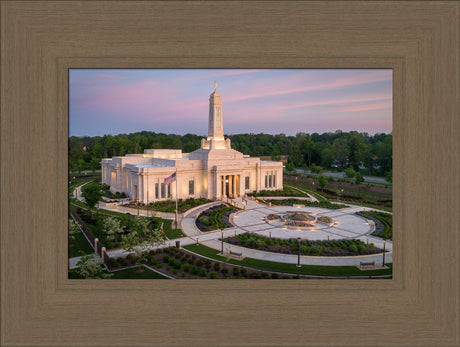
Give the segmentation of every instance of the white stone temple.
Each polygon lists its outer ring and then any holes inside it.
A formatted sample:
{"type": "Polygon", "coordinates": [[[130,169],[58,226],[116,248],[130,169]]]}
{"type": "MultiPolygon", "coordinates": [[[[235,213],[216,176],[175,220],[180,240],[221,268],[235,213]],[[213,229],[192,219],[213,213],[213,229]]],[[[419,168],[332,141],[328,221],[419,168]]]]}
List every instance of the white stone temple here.
{"type": "Polygon", "coordinates": [[[109,185],[112,192],[123,192],[132,199],[146,204],[157,201],[169,199],[206,198],[212,200],[241,197],[250,192],[264,190],[275,190],[283,188],[283,163],[274,161],[262,161],[256,157],[251,157],[235,150],[231,149],[230,140],[224,138],[223,126],[222,97],[215,89],[209,100],[209,114],[208,137],[201,140],[201,148],[190,153],[184,153],[180,150],[170,149],[146,149],[143,154],[132,154],[102,159],[102,183],[109,185]],[[176,182],[165,185],[165,179],[169,177],[176,172],[176,182]]]}

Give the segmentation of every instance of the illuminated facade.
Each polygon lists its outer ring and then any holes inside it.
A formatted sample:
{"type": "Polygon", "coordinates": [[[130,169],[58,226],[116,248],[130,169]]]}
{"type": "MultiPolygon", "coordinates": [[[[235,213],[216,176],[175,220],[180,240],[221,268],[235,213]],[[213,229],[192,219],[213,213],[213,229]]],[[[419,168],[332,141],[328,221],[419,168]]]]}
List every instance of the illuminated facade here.
{"type": "Polygon", "coordinates": [[[264,190],[275,190],[283,188],[283,162],[263,161],[256,157],[251,157],[235,150],[231,149],[230,139],[225,139],[223,129],[222,97],[216,90],[210,95],[209,104],[209,113],[208,136],[201,141],[201,148],[191,153],[184,153],[180,150],[166,149],[146,149],[143,154],[129,154],[125,156],[102,159],[102,183],[108,184],[112,192],[123,192],[132,199],[146,203],[169,199],[206,198],[212,200],[241,197],[250,192],[264,190]],[[165,184],[165,179],[175,173],[177,182],[165,184]]]}

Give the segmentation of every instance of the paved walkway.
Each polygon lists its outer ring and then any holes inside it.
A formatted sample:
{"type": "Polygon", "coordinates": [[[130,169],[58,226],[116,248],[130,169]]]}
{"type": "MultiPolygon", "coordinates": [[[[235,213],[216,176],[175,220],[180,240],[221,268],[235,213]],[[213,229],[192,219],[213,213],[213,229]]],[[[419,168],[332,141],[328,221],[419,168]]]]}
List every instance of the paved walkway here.
{"type": "MultiPolygon", "coordinates": [[[[372,243],[379,248],[383,249],[383,239],[370,235],[375,229],[373,222],[362,217],[355,215],[355,212],[373,210],[372,208],[346,204],[350,207],[334,210],[312,207],[306,207],[296,208],[288,206],[275,206],[269,207],[251,200],[247,199],[246,210],[235,213],[232,219],[235,227],[223,230],[224,238],[249,232],[269,237],[292,238],[300,237],[305,240],[359,239],[366,243],[372,243]],[[317,228],[312,230],[288,229],[281,225],[266,223],[264,217],[271,213],[280,214],[291,210],[312,212],[318,216],[324,215],[333,218],[337,223],[333,226],[329,226],[317,224],[317,228]]],[[[222,201],[216,201],[197,208],[180,220],[181,228],[186,237],[166,241],[163,245],[152,247],[150,249],[164,248],[177,245],[175,241],[179,241],[181,246],[199,243],[220,251],[222,247],[221,236],[221,231],[202,232],[196,227],[195,220],[200,213],[211,206],[222,204],[222,201]]],[[[379,254],[353,257],[327,257],[301,256],[300,264],[309,265],[328,265],[333,266],[358,265],[362,262],[374,262],[381,265],[383,258],[383,253],[379,254]]],[[[224,243],[224,253],[233,252],[242,253],[243,257],[286,263],[297,263],[297,255],[292,255],[261,251],[224,243]]],[[[114,204],[106,203],[100,203],[99,208],[124,213],[129,212],[136,215],[138,210],[114,204]]],[[[385,247],[387,251],[385,255],[385,263],[392,263],[392,241],[386,241],[385,247]]],[[[128,254],[121,249],[107,250],[108,256],[116,258],[128,254]]],[[[139,216],[152,216],[152,211],[139,210],[139,216]]],[[[74,196],[81,200],[81,186],[75,189],[74,196]]],[[[78,262],[79,257],[69,259],[69,267],[73,266],[78,262]]],[[[242,205],[242,198],[234,200],[238,205],[242,205]]]]}
{"type": "MultiPolygon", "coordinates": [[[[81,256],[77,257],[69,258],[69,262],[68,260],[69,265],[69,269],[72,269],[77,268],[77,264],[83,256],[81,256]]],[[[93,252],[92,257],[92,258],[96,258],[95,254],[93,252]]],[[[87,256],[86,254],[85,256],[87,256]]]]}

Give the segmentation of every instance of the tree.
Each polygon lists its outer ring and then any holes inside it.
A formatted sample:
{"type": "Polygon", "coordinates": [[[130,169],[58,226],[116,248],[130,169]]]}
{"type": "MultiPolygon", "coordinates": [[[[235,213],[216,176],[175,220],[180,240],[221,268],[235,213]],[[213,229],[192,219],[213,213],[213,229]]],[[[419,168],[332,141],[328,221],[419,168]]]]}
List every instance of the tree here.
{"type": "Polygon", "coordinates": [[[122,247],[125,252],[135,253],[137,263],[141,263],[147,260],[148,252],[149,248],[160,245],[165,243],[165,237],[163,232],[158,229],[153,229],[153,224],[151,229],[149,229],[149,220],[145,218],[135,218],[133,223],[131,223],[131,233],[122,236],[122,247]]]}
{"type": "Polygon", "coordinates": [[[344,170],[344,171],[347,178],[354,178],[356,174],[355,170],[351,167],[348,168],[344,170]]]}
{"type": "Polygon", "coordinates": [[[315,173],[319,174],[323,172],[323,168],[320,166],[318,166],[313,163],[310,168],[311,172],[314,173],[315,173]]]}
{"type": "Polygon", "coordinates": [[[123,233],[124,232],[119,220],[113,217],[107,217],[104,221],[103,227],[103,231],[108,235],[108,239],[113,239],[114,235],[123,233]]]}
{"type": "Polygon", "coordinates": [[[356,172],[355,177],[355,183],[358,184],[359,184],[364,181],[364,180],[360,172],[356,172]]]}
{"type": "Polygon", "coordinates": [[[304,158],[306,164],[311,167],[312,159],[312,158],[315,153],[316,147],[310,136],[306,135],[301,145],[301,150],[304,155],[305,160],[304,158]]]}
{"type": "Polygon", "coordinates": [[[286,170],[289,171],[293,171],[295,170],[295,166],[294,165],[290,159],[289,157],[286,164],[286,170]]]}
{"type": "Polygon", "coordinates": [[[332,145],[334,152],[334,160],[336,160],[339,166],[342,167],[346,166],[346,164],[348,157],[349,149],[348,151],[348,146],[345,139],[343,138],[336,138],[333,143],[332,145]]]}
{"type": "Polygon", "coordinates": [[[90,278],[95,279],[99,279],[108,278],[112,277],[112,274],[106,272],[106,270],[102,263],[103,262],[92,254],[90,255],[86,255],[81,257],[77,264],[78,267],[76,271],[80,276],[86,279],[90,278]]]}
{"type": "Polygon", "coordinates": [[[81,195],[85,198],[86,204],[92,209],[101,199],[103,195],[103,193],[100,186],[96,183],[91,183],[93,184],[86,184],[88,185],[83,186],[81,195]]]}
{"type": "Polygon", "coordinates": [[[322,190],[323,189],[326,187],[327,183],[325,176],[322,175],[318,177],[318,180],[319,186],[322,190]]]}
{"type": "Polygon", "coordinates": [[[348,156],[350,163],[351,166],[352,164],[353,169],[357,171],[359,170],[359,163],[363,160],[364,156],[365,146],[362,137],[361,137],[357,134],[356,134],[351,138],[349,146],[349,156],[348,156]]]}
{"type": "Polygon", "coordinates": [[[392,169],[386,173],[385,178],[387,181],[391,183],[392,181],[393,176],[392,173],[392,169]]]}
{"type": "Polygon", "coordinates": [[[73,241],[74,240],[75,240],[76,235],[77,235],[81,232],[80,228],[76,222],[72,219],[69,219],[69,224],[68,222],[69,228],[69,232],[68,230],[69,235],[69,239],[73,241]]]}

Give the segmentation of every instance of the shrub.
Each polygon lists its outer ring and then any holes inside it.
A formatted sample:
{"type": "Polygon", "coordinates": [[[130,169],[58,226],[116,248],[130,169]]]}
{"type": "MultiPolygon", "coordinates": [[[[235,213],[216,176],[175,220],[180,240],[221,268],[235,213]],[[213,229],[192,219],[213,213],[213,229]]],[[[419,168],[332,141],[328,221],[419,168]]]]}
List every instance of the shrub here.
{"type": "Polygon", "coordinates": [[[278,279],[279,277],[280,276],[276,273],[272,273],[271,276],[272,279],[278,279]]]}
{"type": "Polygon", "coordinates": [[[166,269],[168,271],[172,270],[171,269],[170,266],[167,266],[166,269]]]}
{"type": "Polygon", "coordinates": [[[211,267],[211,261],[209,260],[205,260],[205,265],[206,269],[210,269],[211,267]]]}
{"type": "Polygon", "coordinates": [[[110,267],[112,267],[113,268],[118,266],[118,263],[117,259],[113,258],[111,258],[110,261],[110,267]]]}
{"type": "Polygon", "coordinates": [[[239,276],[239,268],[235,267],[234,269],[233,267],[233,276],[239,276]]]}
{"type": "Polygon", "coordinates": [[[178,270],[179,269],[181,268],[182,264],[179,260],[174,260],[173,265],[174,268],[178,270]]]}
{"type": "Polygon", "coordinates": [[[268,279],[270,278],[270,275],[266,272],[262,272],[261,276],[263,277],[261,278],[268,279]]]}
{"type": "Polygon", "coordinates": [[[168,263],[170,259],[171,258],[167,255],[164,255],[163,257],[163,261],[164,263],[168,263]]]}
{"type": "Polygon", "coordinates": [[[260,279],[263,277],[259,274],[254,274],[252,278],[255,279],[260,279]]]}
{"type": "Polygon", "coordinates": [[[199,259],[196,261],[196,265],[199,267],[203,266],[204,265],[204,261],[201,259],[199,259]]]}
{"type": "Polygon", "coordinates": [[[201,268],[199,272],[199,274],[201,277],[205,277],[207,274],[207,272],[205,268],[201,268]]]}
{"type": "Polygon", "coordinates": [[[173,274],[176,275],[177,275],[177,270],[175,269],[173,269],[173,274]]]}
{"type": "Polygon", "coordinates": [[[212,279],[216,279],[217,277],[217,273],[215,271],[211,271],[209,274],[209,277],[212,279]]]}
{"type": "Polygon", "coordinates": [[[222,268],[221,272],[224,274],[227,274],[229,270],[227,269],[229,268],[222,268]]]}
{"type": "Polygon", "coordinates": [[[216,263],[218,262],[214,263],[214,269],[215,271],[219,271],[220,269],[220,263],[216,263]]]}
{"type": "Polygon", "coordinates": [[[359,244],[357,247],[358,252],[361,254],[366,252],[366,246],[362,244],[359,244]]]}
{"type": "Polygon", "coordinates": [[[187,263],[183,265],[183,271],[185,272],[189,272],[190,268],[190,264],[187,263]]]}
{"type": "Polygon", "coordinates": [[[191,269],[191,273],[194,274],[198,274],[198,270],[197,266],[192,266],[191,269]]]}
{"type": "Polygon", "coordinates": [[[353,253],[357,253],[358,251],[358,249],[356,245],[352,244],[349,246],[348,247],[348,251],[353,253]]]}
{"type": "Polygon", "coordinates": [[[186,277],[186,273],[182,273],[182,277],[185,278],[186,277]]]}
{"type": "Polygon", "coordinates": [[[286,279],[290,279],[290,276],[289,275],[285,275],[281,278],[286,279]]]}

